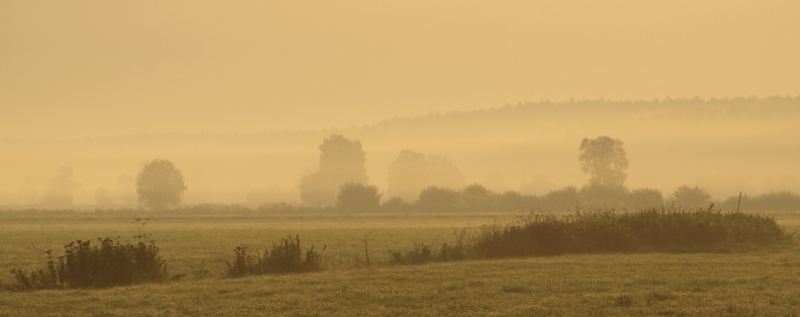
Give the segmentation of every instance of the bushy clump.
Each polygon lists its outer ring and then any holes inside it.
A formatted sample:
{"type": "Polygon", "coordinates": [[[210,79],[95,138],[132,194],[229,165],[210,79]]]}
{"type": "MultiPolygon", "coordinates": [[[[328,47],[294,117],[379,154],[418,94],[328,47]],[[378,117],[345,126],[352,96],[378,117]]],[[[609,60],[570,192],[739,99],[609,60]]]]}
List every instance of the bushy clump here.
{"type": "Polygon", "coordinates": [[[468,228],[457,229],[453,227],[453,232],[456,240],[456,244],[443,243],[438,251],[434,250],[428,245],[424,243],[414,243],[413,248],[401,251],[389,251],[389,255],[388,264],[397,265],[420,264],[431,262],[444,262],[464,260],[466,257],[466,240],[468,237],[468,228]]]}
{"type": "Polygon", "coordinates": [[[6,285],[6,289],[15,290],[55,289],[66,288],[103,288],[127,285],[150,281],[162,281],[167,275],[167,268],[166,261],[158,255],[159,249],[152,240],[148,243],[142,242],[121,244],[119,239],[103,238],[97,238],[101,245],[91,245],[91,240],[78,240],[65,245],[65,252],[63,256],[54,257],[51,250],[46,251],[46,267],[28,271],[21,269],[11,270],[17,283],[6,285]]]}
{"type": "Polygon", "coordinates": [[[781,191],[779,192],[775,192],[765,193],[757,196],[743,195],[741,197],[735,196],[730,197],[721,203],[723,209],[734,210],[779,211],[795,211],[800,210],[800,195],[786,191],[781,191]]]}
{"type": "Polygon", "coordinates": [[[470,241],[469,252],[478,258],[493,258],[570,253],[633,251],[650,250],[708,250],[717,247],[744,244],[772,244],[791,240],[791,236],[770,217],[740,212],[724,213],[710,208],[693,210],[654,208],[635,212],[607,210],[580,211],[568,216],[540,213],[532,213],[518,218],[506,224],[497,223],[480,227],[479,231],[470,241]]]}
{"type": "Polygon", "coordinates": [[[396,265],[423,264],[434,260],[433,253],[429,245],[422,243],[415,243],[413,248],[403,251],[394,251],[390,250],[388,263],[396,265]]]}
{"type": "Polygon", "coordinates": [[[322,269],[321,262],[322,254],[326,247],[320,252],[315,252],[313,246],[305,252],[305,256],[303,258],[299,238],[299,234],[294,238],[282,239],[280,243],[273,243],[271,250],[264,249],[262,254],[258,249],[252,250],[246,245],[237,246],[234,251],[235,255],[233,263],[228,262],[227,276],[232,277],[238,277],[246,275],[276,274],[289,273],[301,273],[305,272],[318,271],[322,269]]]}

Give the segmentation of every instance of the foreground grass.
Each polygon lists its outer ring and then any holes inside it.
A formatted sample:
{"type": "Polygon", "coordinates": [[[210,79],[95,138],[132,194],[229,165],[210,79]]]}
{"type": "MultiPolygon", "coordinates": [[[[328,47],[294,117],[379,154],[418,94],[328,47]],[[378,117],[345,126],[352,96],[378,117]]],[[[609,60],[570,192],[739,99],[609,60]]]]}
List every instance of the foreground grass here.
{"type": "MultiPolygon", "coordinates": [[[[100,290],[79,290],[0,293],[0,316],[194,316],[198,315],[341,316],[393,316],[492,315],[515,316],[798,316],[800,310],[800,246],[784,245],[749,252],[676,254],[661,253],[564,255],[560,256],[355,269],[363,235],[371,232],[370,253],[384,258],[390,249],[408,247],[410,241],[431,243],[452,242],[452,227],[485,223],[486,219],[454,216],[450,217],[292,219],[193,219],[155,220],[148,225],[170,266],[170,274],[187,272],[190,266],[204,259],[214,275],[201,281],[186,277],[179,281],[100,290]],[[265,244],[295,232],[316,245],[329,244],[323,260],[330,268],[323,272],[298,275],[248,277],[239,279],[220,279],[218,275],[232,255],[233,247],[240,243],[265,244]],[[346,242],[346,247],[332,245],[336,241],[346,242]],[[337,265],[341,249],[344,265],[337,265]]],[[[55,250],[74,239],[117,234],[123,237],[134,234],[130,221],[119,220],[21,220],[0,222],[1,251],[0,269],[36,266],[36,256],[29,246],[32,242],[55,250]]],[[[791,232],[800,228],[800,217],[792,213],[776,215],[777,221],[791,232]]]]}
{"type": "Polygon", "coordinates": [[[75,316],[189,316],[204,315],[227,316],[258,315],[283,316],[436,316],[459,315],[548,316],[796,316],[800,309],[800,257],[796,249],[785,249],[741,254],[629,254],[573,255],[538,258],[464,262],[351,270],[335,270],[301,275],[261,276],[238,279],[213,279],[141,285],[104,290],[43,291],[28,293],[6,293],[0,296],[0,315],[75,316]]]}
{"type": "MultiPolygon", "coordinates": [[[[350,268],[367,266],[362,242],[365,234],[369,234],[369,250],[373,262],[383,261],[388,255],[388,249],[396,250],[408,247],[414,242],[423,242],[437,245],[454,240],[453,228],[477,225],[493,221],[497,216],[466,215],[432,216],[417,215],[410,217],[377,217],[373,216],[337,217],[316,217],[241,219],[220,218],[202,219],[165,219],[153,218],[144,228],[145,232],[150,233],[160,249],[159,254],[167,260],[169,275],[189,273],[202,263],[213,275],[217,276],[225,271],[227,262],[233,259],[235,247],[243,243],[262,248],[289,236],[298,234],[303,240],[303,248],[309,248],[314,244],[316,251],[327,245],[322,261],[329,269],[350,268]]],[[[99,237],[121,237],[121,241],[132,240],[137,231],[130,218],[108,219],[0,219],[0,284],[13,282],[11,269],[43,267],[43,257],[34,250],[33,246],[39,249],[51,249],[58,254],[62,253],[64,244],[80,239],[94,240],[99,237]]]]}

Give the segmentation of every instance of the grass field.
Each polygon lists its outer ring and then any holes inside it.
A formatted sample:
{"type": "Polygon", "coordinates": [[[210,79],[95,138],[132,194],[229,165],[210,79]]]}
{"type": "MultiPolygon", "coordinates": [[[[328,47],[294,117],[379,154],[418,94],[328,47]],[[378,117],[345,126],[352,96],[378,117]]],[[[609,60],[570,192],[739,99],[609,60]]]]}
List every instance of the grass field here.
{"type": "MultiPolygon", "coordinates": [[[[387,258],[389,249],[409,248],[415,242],[437,244],[454,241],[453,229],[491,222],[497,215],[325,216],[309,215],[305,217],[274,217],[251,219],[221,218],[151,219],[143,229],[152,234],[169,266],[169,274],[190,273],[181,280],[101,290],[82,290],[0,293],[0,315],[72,315],[76,316],[179,315],[285,315],[292,316],[325,315],[345,316],[364,315],[384,316],[401,315],[426,316],[455,315],[582,316],[662,315],[671,316],[800,316],[800,247],[793,245],[746,252],[679,254],[660,253],[568,255],[549,257],[425,264],[418,266],[388,266],[379,264],[387,258]],[[232,257],[235,246],[242,243],[265,246],[290,234],[299,234],[304,249],[314,244],[317,249],[327,245],[323,260],[326,270],[319,273],[225,279],[219,277],[232,257]],[[202,261],[213,276],[197,280],[191,273],[202,261]],[[367,269],[362,240],[369,233],[369,251],[373,266],[367,269]]],[[[30,268],[41,265],[42,259],[30,245],[60,254],[64,244],[79,239],[90,239],[109,236],[132,240],[137,231],[129,218],[109,219],[0,219],[0,270],[0,282],[11,282],[10,270],[17,267],[30,268]]],[[[800,214],[783,213],[774,215],[790,232],[800,230],[800,214]]]]}

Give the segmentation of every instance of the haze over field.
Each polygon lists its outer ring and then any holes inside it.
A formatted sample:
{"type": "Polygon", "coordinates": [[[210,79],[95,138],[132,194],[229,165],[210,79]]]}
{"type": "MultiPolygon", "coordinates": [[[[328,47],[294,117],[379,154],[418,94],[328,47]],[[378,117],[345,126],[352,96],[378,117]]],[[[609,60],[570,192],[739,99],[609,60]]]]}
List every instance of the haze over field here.
{"type": "Polygon", "coordinates": [[[38,205],[63,166],[71,167],[76,183],[74,204],[93,205],[102,188],[113,201],[135,204],[134,181],[144,163],[155,158],[171,159],[186,175],[186,203],[253,203],[278,200],[299,201],[299,180],[317,168],[320,143],[334,133],[362,141],[368,180],[387,193],[390,165],[404,149],[449,160],[463,175],[463,184],[478,182],[495,191],[512,190],[539,195],[568,185],[581,186],[588,180],[576,160],[581,139],[607,135],[623,142],[630,161],[626,186],[656,188],[666,195],[682,184],[705,186],[717,200],[742,192],[754,194],[780,190],[800,191],[800,40],[799,2],[793,1],[617,1],[501,2],[429,1],[327,3],[323,2],[110,2],[50,3],[0,2],[0,205],[38,205]]]}

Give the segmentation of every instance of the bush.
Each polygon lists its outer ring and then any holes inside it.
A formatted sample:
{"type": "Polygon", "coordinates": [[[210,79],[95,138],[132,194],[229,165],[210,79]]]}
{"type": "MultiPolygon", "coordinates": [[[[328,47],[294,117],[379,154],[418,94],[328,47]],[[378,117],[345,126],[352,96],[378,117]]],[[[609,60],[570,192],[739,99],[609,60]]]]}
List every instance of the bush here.
{"type": "Polygon", "coordinates": [[[579,192],[582,202],[599,207],[614,208],[618,208],[622,206],[628,194],[627,188],[620,186],[606,186],[595,183],[593,184],[589,184],[582,187],[579,192]]]}
{"type": "Polygon", "coordinates": [[[682,209],[653,208],[634,212],[618,212],[611,209],[584,212],[579,210],[572,215],[564,216],[541,213],[532,213],[518,218],[506,224],[496,223],[482,226],[477,234],[472,237],[468,245],[468,253],[478,258],[495,258],[561,254],[570,253],[666,250],[700,251],[716,249],[720,246],[751,244],[765,245],[791,241],[791,236],[770,217],[740,212],[725,213],[708,209],[689,211],[682,209]]]}
{"type": "Polygon", "coordinates": [[[700,208],[708,206],[711,202],[711,197],[707,190],[696,186],[694,187],[690,187],[683,185],[675,190],[675,191],[667,201],[675,206],[683,206],[689,208],[700,208]]]}
{"type": "Polygon", "coordinates": [[[656,208],[660,207],[664,205],[664,201],[662,193],[658,190],[654,189],[643,188],[631,191],[625,198],[625,206],[629,208],[637,208],[641,209],[656,208]]]}
{"type": "Polygon", "coordinates": [[[378,210],[380,206],[380,199],[382,194],[378,193],[378,188],[374,185],[369,185],[357,183],[346,183],[341,185],[337,196],[335,200],[336,208],[341,211],[348,212],[373,212],[378,210]]]}
{"type": "Polygon", "coordinates": [[[738,210],[736,209],[755,211],[795,211],[800,210],[800,195],[786,191],[782,191],[780,192],[772,192],[763,194],[756,196],[743,195],[741,198],[741,206],[739,206],[739,196],[734,196],[730,197],[721,204],[724,209],[729,210],[738,210]]]}
{"type": "Polygon", "coordinates": [[[481,212],[494,211],[497,207],[497,195],[489,190],[485,187],[476,183],[471,185],[470,185],[461,190],[460,197],[461,201],[460,205],[462,211],[469,212],[481,212]]]}
{"type": "Polygon", "coordinates": [[[300,245],[299,234],[293,239],[290,235],[287,240],[282,238],[281,243],[273,243],[271,251],[265,248],[263,254],[258,251],[258,249],[252,250],[246,245],[237,246],[234,252],[235,254],[233,263],[228,262],[227,277],[238,277],[246,275],[276,274],[291,273],[301,273],[305,272],[318,271],[322,269],[321,262],[322,254],[327,246],[324,246],[321,252],[315,252],[313,246],[305,252],[305,258],[302,257],[302,253],[300,245]]]}
{"type": "Polygon", "coordinates": [[[429,245],[423,243],[419,244],[415,243],[413,248],[409,250],[403,252],[399,251],[389,251],[390,255],[388,262],[390,264],[401,265],[418,264],[422,264],[430,262],[433,260],[432,251],[429,245]]]}
{"type": "Polygon", "coordinates": [[[416,202],[416,206],[419,211],[428,212],[454,212],[459,210],[460,204],[460,193],[452,189],[434,186],[429,186],[421,192],[418,201],[416,202]]]}
{"type": "Polygon", "coordinates": [[[381,206],[381,210],[385,212],[396,212],[394,213],[403,212],[407,212],[412,211],[413,205],[405,201],[400,197],[393,197],[385,201],[381,206]]]}
{"type": "Polygon", "coordinates": [[[119,239],[103,238],[98,238],[99,246],[92,246],[90,240],[78,240],[65,245],[65,252],[63,256],[54,257],[51,250],[46,251],[46,268],[40,268],[29,272],[22,269],[11,270],[17,284],[6,285],[7,289],[16,290],[55,289],[64,288],[103,288],[127,285],[143,282],[164,280],[167,275],[167,268],[166,261],[158,255],[159,249],[152,240],[148,243],[143,242],[120,244],[119,239]]]}
{"type": "Polygon", "coordinates": [[[567,208],[575,206],[580,203],[580,196],[577,189],[572,186],[567,186],[562,189],[550,192],[540,198],[540,208],[547,210],[564,210],[567,208]]]}

